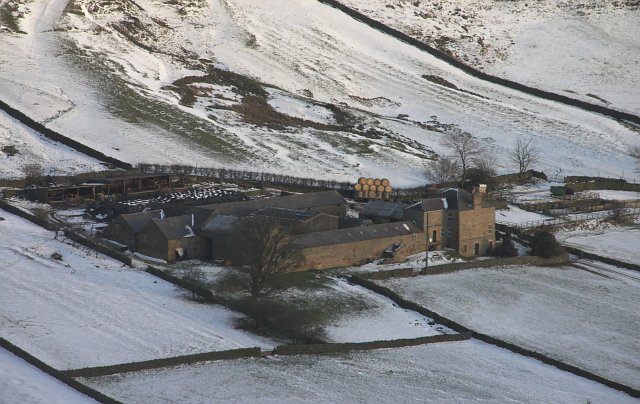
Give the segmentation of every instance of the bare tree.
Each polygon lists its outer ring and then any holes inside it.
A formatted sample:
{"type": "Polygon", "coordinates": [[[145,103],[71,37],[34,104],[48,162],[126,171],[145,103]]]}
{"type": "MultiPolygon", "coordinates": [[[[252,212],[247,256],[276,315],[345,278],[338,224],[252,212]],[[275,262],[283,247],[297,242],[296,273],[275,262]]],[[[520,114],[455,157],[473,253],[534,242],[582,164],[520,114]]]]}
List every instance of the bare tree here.
{"type": "Polygon", "coordinates": [[[302,261],[302,256],[299,249],[292,244],[291,232],[288,226],[273,219],[261,218],[251,218],[245,220],[239,228],[239,232],[230,246],[229,252],[232,259],[242,272],[248,275],[246,286],[250,293],[253,300],[263,294],[265,288],[276,274],[287,272],[297,267],[302,261]]]}
{"type": "Polygon", "coordinates": [[[42,180],[43,172],[42,165],[35,163],[31,163],[29,164],[25,164],[23,168],[23,173],[25,177],[25,182],[27,186],[37,184],[42,180]]]}
{"type": "Polygon", "coordinates": [[[496,165],[497,167],[495,156],[490,151],[485,148],[481,148],[477,155],[472,159],[472,168],[469,170],[468,175],[469,179],[476,183],[490,183],[496,174],[496,165]]]}
{"type": "Polygon", "coordinates": [[[470,167],[474,158],[479,154],[482,148],[477,139],[473,137],[470,133],[462,131],[461,129],[455,126],[449,126],[444,131],[444,136],[442,142],[443,145],[451,150],[457,159],[461,170],[460,181],[463,186],[467,176],[467,171],[470,167]]]}
{"type": "MultiPolygon", "coordinates": [[[[191,265],[184,269],[183,270],[182,279],[186,280],[195,286],[199,287],[203,287],[206,279],[205,275],[201,268],[196,266],[191,265]]],[[[196,299],[196,292],[193,288],[191,289],[192,295],[192,299],[196,299]]]]}
{"type": "Polygon", "coordinates": [[[519,138],[511,151],[510,160],[519,166],[518,167],[519,178],[528,170],[530,166],[540,161],[541,155],[540,149],[537,146],[531,139],[526,140],[519,138]]]}
{"type": "Polygon", "coordinates": [[[432,160],[425,164],[424,175],[427,180],[434,184],[439,184],[457,181],[460,177],[461,171],[457,160],[449,156],[441,156],[436,159],[432,160]]]}
{"type": "Polygon", "coordinates": [[[631,156],[636,159],[636,164],[635,171],[636,173],[640,173],[640,146],[636,146],[632,148],[630,152],[631,156]]]}

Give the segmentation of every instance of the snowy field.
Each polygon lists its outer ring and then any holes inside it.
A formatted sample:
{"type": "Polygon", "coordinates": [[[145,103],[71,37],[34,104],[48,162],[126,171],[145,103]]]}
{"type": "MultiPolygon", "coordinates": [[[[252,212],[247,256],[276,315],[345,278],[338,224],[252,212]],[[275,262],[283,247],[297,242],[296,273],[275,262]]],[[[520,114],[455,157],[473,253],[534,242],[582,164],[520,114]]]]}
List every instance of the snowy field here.
{"type": "Polygon", "coordinates": [[[107,365],[203,352],[259,346],[268,349],[279,343],[233,328],[234,320],[240,316],[220,306],[195,303],[189,299],[190,295],[163,281],[141,271],[124,267],[121,263],[89,251],[53,239],[53,233],[40,228],[25,220],[0,210],[5,220],[0,221],[0,259],[4,264],[0,270],[0,335],[52,366],[63,369],[107,365]],[[52,259],[52,254],[57,252],[63,256],[61,260],[52,259]]]}
{"type": "MultiPolygon", "coordinates": [[[[445,334],[454,334],[454,331],[418,313],[398,307],[393,301],[359,286],[351,284],[346,280],[335,275],[316,275],[303,286],[289,286],[285,289],[274,289],[269,299],[280,303],[284,302],[294,309],[310,310],[309,316],[317,317],[314,324],[322,328],[324,332],[321,337],[328,342],[361,342],[383,340],[406,339],[445,334]]],[[[237,297],[246,292],[240,291],[223,291],[216,289],[216,285],[223,281],[224,273],[235,270],[205,262],[179,263],[179,268],[193,265],[202,271],[210,287],[218,294],[230,293],[237,297]]],[[[173,265],[175,275],[180,277],[182,272],[173,265]]],[[[389,269],[386,265],[381,268],[389,269]]]]}
{"type": "Polygon", "coordinates": [[[352,285],[342,279],[334,278],[328,285],[331,294],[342,295],[360,301],[368,308],[349,312],[324,327],[330,342],[364,342],[369,341],[403,339],[445,334],[454,334],[455,332],[444,326],[435,323],[432,319],[415,312],[400,308],[389,299],[356,285],[352,285]]]}
{"type": "Polygon", "coordinates": [[[550,268],[513,266],[500,268],[467,270],[448,274],[391,280],[380,282],[406,298],[477,331],[494,336],[574,365],[599,375],[635,388],[640,388],[640,334],[640,315],[636,307],[640,297],[640,276],[635,272],[589,262],[586,271],[570,266],[550,268]]]}
{"type": "Polygon", "coordinates": [[[506,209],[502,209],[496,210],[496,222],[506,222],[518,224],[522,224],[527,222],[531,222],[549,219],[551,217],[532,212],[526,211],[514,205],[508,205],[506,209]]]}
{"type": "Polygon", "coordinates": [[[627,191],[607,190],[598,190],[594,192],[597,192],[602,199],[613,200],[640,200],[640,192],[627,191]]]}
{"type": "Polygon", "coordinates": [[[0,348],[0,401],[4,403],[19,403],[23,404],[36,403],[68,404],[85,403],[95,403],[95,401],[57,380],[4,349],[0,348]]]}
{"type": "Polygon", "coordinates": [[[289,402],[360,403],[385,402],[408,403],[422,402],[455,403],[526,402],[583,403],[634,403],[638,401],[624,394],[525,357],[473,340],[463,342],[443,343],[416,347],[331,355],[279,357],[264,359],[211,362],[190,366],[134,373],[84,380],[83,382],[119,400],[129,403],[169,403],[250,402],[273,403],[289,402]]]}
{"type": "Polygon", "coordinates": [[[376,31],[321,3],[301,0],[281,1],[220,0],[191,2],[155,2],[147,0],[114,4],[89,1],[40,0],[24,4],[25,15],[17,21],[24,34],[0,33],[0,91],[4,101],[77,140],[127,162],[152,162],[245,168],[351,181],[358,176],[388,177],[396,187],[423,184],[422,165],[434,153],[447,153],[440,143],[442,127],[453,124],[473,134],[495,152],[499,172],[511,172],[514,168],[508,161],[509,150],[518,138],[533,138],[543,150],[540,166],[551,172],[561,169],[567,174],[596,174],[616,176],[633,171],[634,163],[628,148],[640,145],[636,131],[616,121],[594,114],[535,98],[475,79],[416,49],[376,31]],[[238,75],[219,83],[227,71],[238,75]],[[204,77],[212,69],[218,75],[204,77]]]}
{"type": "Polygon", "coordinates": [[[589,0],[524,2],[520,1],[447,0],[430,2],[407,0],[340,0],[373,18],[453,55],[465,62],[488,73],[593,103],[638,113],[638,93],[629,90],[640,86],[640,46],[637,40],[639,33],[640,8],[637,2],[589,0]]]}
{"type": "MultiPolygon", "coordinates": [[[[418,253],[408,256],[406,261],[389,264],[381,264],[382,259],[376,260],[370,263],[352,267],[336,269],[335,272],[340,273],[347,272],[345,273],[353,274],[375,272],[406,268],[411,268],[415,271],[421,270],[425,265],[425,252],[418,253]]],[[[463,259],[452,257],[447,251],[441,250],[439,251],[429,251],[429,266],[442,265],[457,262],[464,262],[463,259]]]]}
{"type": "Polygon", "coordinates": [[[600,229],[589,232],[561,232],[555,235],[565,245],[578,248],[588,252],[636,264],[640,263],[640,251],[637,246],[640,242],[640,225],[634,227],[624,228],[616,227],[604,229],[600,229]]]}

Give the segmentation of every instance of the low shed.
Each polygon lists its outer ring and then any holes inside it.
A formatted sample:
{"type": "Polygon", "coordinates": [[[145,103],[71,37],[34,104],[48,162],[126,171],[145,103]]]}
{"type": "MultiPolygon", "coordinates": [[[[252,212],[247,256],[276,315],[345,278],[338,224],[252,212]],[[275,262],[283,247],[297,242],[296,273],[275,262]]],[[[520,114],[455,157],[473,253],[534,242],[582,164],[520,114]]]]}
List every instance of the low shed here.
{"type": "Polygon", "coordinates": [[[424,250],[425,246],[424,232],[411,222],[395,222],[354,228],[350,228],[305,234],[298,237],[293,242],[294,246],[300,248],[304,257],[304,266],[299,270],[318,269],[325,269],[357,265],[378,259],[383,258],[385,251],[391,248],[395,251],[395,260],[402,260],[408,255],[417,253],[424,250]]]}

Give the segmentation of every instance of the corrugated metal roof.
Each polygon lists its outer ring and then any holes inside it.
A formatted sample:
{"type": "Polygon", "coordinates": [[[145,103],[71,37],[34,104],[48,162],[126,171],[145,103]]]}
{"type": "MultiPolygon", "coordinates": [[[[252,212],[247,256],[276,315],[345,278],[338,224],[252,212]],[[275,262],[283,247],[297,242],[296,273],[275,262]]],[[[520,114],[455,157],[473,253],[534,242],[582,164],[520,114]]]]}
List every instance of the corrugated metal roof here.
{"type": "Polygon", "coordinates": [[[360,213],[360,217],[372,218],[370,217],[386,218],[396,220],[402,219],[403,215],[404,205],[397,203],[381,201],[372,200],[367,203],[364,209],[360,213]]]}
{"type": "Polygon", "coordinates": [[[310,233],[299,236],[293,240],[293,244],[301,248],[308,248],[346,243],[384,238],[419,233],[423,232],[412,222],[396,222],[367,226],[310,233]]]}

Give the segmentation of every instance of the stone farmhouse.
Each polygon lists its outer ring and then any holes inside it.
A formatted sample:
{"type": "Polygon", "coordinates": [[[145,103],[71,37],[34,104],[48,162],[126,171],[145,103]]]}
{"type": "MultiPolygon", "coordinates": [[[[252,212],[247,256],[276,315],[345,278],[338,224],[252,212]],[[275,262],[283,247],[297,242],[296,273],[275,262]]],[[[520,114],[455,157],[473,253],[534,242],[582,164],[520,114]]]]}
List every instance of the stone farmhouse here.
{"type": "Polygon", "coordinates": [[[176,216],[163,218],[152,212],[119,216],[105,229],[104,237],[126,245],[130,250],[170,262],[193,258],[211,258],[225,260],[226,247],[232,238],[238,236],[244,219],[255,217],[262,217],[285,223],[292,229],[293,244],[300,248],[304,261],[299,270],[320,269],[357,265],[381,258],[403,262],[406,256],[428,249],[454,248],[461,256],[483,255],[494,244],[495,210],[483,204],[483,194],[479,188],[472,193],[456,189],[446,189],[430,199],[424,199],[409,206],[401,204],[374,200],[362,211],[362,216],[374,224],[352,228],[346,220],[347,202],[338,192],[330,191],[201,206],[185,206],[181,212],[172,211],[176,216]]]}
{"type": "Polygon", "coordinates": [[[450,188],[436,193],[434,198],[424,199],[404,209],[406,219],[410,219],[420,227],[428,234],[428,242],[431,249],[449,248],[455,250],[460,256],[467,257],[483,255],[495,245],[495,208],[488,206],[484,200],[484,189],[480,187],[475,187],[472,193],[460,189],[450,188]]]}

